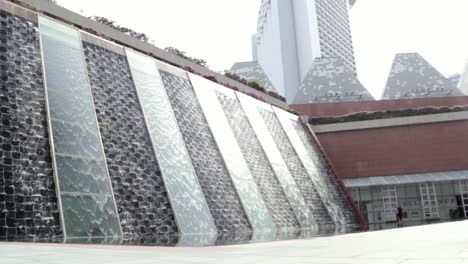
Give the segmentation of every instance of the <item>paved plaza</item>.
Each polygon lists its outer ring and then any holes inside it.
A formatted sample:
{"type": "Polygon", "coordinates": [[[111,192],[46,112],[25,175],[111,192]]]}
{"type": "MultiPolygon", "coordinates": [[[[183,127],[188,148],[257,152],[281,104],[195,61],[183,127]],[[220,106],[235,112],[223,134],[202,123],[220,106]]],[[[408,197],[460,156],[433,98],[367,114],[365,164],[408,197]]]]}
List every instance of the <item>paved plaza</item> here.
{"type": "Polygon", "coordinates": [[[385,264],[436,264],[468,263],[468,221],[404,228],[374,232],[360,233],[330,237],[323,237],[307,240],[297,240],[255,244],[215,247],[195,248],[132,247],[52,244],[0,243],[0,264],[24,264],[28,263],[45,264],[65,263],[69,264],[96,263],[129,263],[133,264],[166,263],[176,264],[189,263],[211,264],[212,263],[235,264],[250,263],[262,264],[307,263],[362,264],[368,263],[385,264]]]}

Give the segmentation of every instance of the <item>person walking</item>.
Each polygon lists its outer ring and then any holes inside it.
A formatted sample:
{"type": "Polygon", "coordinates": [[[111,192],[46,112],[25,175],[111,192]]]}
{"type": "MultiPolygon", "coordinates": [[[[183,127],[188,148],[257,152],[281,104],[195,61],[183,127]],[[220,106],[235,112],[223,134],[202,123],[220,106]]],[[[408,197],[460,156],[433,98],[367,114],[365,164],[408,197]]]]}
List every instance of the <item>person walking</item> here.
{"type": "Polygon", "coordinates": [[[397,219],[397,227],[403,227],[403,210],[401,206],[399,205],[397,205],[396,217],[397,219]]]}

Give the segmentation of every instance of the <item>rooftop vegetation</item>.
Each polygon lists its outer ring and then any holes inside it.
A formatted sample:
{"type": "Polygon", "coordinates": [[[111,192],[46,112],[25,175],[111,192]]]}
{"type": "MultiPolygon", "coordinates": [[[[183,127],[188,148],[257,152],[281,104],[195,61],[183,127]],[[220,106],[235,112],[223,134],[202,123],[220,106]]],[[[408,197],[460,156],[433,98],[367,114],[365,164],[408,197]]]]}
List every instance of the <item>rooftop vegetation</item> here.
{"type": "Polygon", "coordinates": [[[390,110],[374,112],[362,112],[354,113],[347,115],[332,117],[331,116],[325,117],[309,117],[309,123],[313,125],[320,125],[340,123],[351,122],[364,121],[382,119],[402,117],[415,116],[435,114],[468,111],[468,105],[461,105],[463,106],[445,107],[429,107],[409,109],[399,110],[390,110]]]}

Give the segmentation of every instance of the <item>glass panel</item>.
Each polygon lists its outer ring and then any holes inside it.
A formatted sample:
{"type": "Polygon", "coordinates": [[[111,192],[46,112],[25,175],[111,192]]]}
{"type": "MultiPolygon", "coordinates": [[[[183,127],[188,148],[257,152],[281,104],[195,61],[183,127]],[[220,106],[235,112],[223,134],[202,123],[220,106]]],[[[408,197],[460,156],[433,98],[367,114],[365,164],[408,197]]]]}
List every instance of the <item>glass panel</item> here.
{"type": "Polygon", "coordinates": [[[318,230],[318,226],[303,197],[294,179],[290,173],[285,162],[284,161],[276,144],[257,109],[257,104],[263,104],[246,95],[240,93],[236,93],[244,111],[246,114],[260,142],[283,189],[300,224],[303,229],[312,229],[316,231],[318,230]]]}
{"type": "Polygon", "coordinates": [[[437,198],[435,190],[435,184],[433,183],[420,183],[421,200],[425,215],[426,218],[437,218],[439,217],[438,210],[438,205],[437,198]]]}
{"type": "MultiPolygon", "coordinates": [[[[129,63],[132,70],[152,76],[158,78],[159,74],[157,66],[155,66],[155,61],[152,59],[131,50],[126,49],[126,53],[127,57],[129,63]]],[[[139,80],[142,81],[146,81],[144,80],[139,80]]]]}
{"type": "MultiPolygon", "coordinates": [[[[78,124],[53,118],[51,121],[52,126],[56,132],[54,135],[55,150],[56,154],[64,154],[97,159],[103,158],[102,157],[100,146],[94,143],[100,140],[96,132],[92,130],[90,125],[84,123],[78,124]]],[[[52,109],[50,113],[54,113],[52,109]]]]}
{"type": "Polygon", "coordinates": [[[319,170],[313,162],[295,129],[294,129],[292,121],[299,122],[299,117],[291,114],[281,109],[274,107],[272,107],[291,143],[301,161],[310,177],[320,197],[338,228],[345,228],[346,220],[342,210],[339,208],[338,203],[332,194],[332,190],[329,189],[326,183],[319,173],[319,170]]]}
{"type": "Polygon", "coordinates": [[[69,192],[74,193],[108,194],[111,192],[106,173],[106,169],[103,165],[103,162],[94,160],[70,156],[63,156],[56,153],[57,169],[57,173],[59,177],[61,193],[69,192]]]}
{"type": "Polygon", "coordinates": [[[369,201],[371,200],[370,189],[368,188],[361,188],[359,189],[360,197],[361,201],[369,201]]]}
{"type": "MultiPolygon", "coordinates": [[[[208,245],[213,244],[216,238],[217,231],[212,218],[208,207],[186,149],[170,104],[168,99],[158,70],[156,64],[153,59],[137,53],[130,50],[126,50],[127,55],[140,102],[147,121],[147,124],[154,149],[160,163],[162,174],[176,217],[178,225],[182,234],[205,234],[211,238],[205,241],[208,245]]],[[[187,237],[186,244],[191,244],[192,238],[187,237]]]]}
{"type": "Polygon", "coordinates": [[[405,199],[406,197],[406,190],[404,185],[397,185],[395,186],[396,190],[396,195],[398,198],[399,199],[405,199]]]}
{"type": "Polygon", "coordinates": [[[68,234],[73,234],[74,237],[96,237],[119,236],[119,231],[115,227],[120,225],[117,217],[112,197],[108,195],[76,195],[62,194],[62,201],[63,213],[66,215],[65,222],[68,234]]]}
{"type": "Polygon", "coordinates": [[[190,75],[191,81],[213,135],[232,179],[248,218],[252,226],[254,233],[253,240],[265,239],[265,237],[258,238],[256,234],[264,234],[269,233],[274,234],[275,230],[275,225],[268,209],[244,159],[242,152],[238,144],[224,113],[223,109],[219,102],[215,93],[216,90],[223,93],[228,93],[225,88],[217,89],[218,84],[195,75],[190,75]]]}
{"type": "Polygon", "coordinates": [[[47,89],[48,109],[54,145],[54,159],[61,202],[65,233],[66,237],[106,237],[121,236],[121,230],[113,196],[98,127],[90,88],[78,30],[40,16],[39,20],[47,89]]]}

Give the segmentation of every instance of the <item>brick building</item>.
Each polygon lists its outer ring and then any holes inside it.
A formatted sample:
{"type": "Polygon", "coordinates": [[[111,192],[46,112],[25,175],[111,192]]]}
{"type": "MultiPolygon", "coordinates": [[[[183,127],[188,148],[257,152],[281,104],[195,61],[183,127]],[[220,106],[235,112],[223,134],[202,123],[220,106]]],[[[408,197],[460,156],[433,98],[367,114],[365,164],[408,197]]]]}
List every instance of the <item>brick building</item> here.
{"type": "Polygon", "coordinates": [[[395,212],[398,204],[403,208],[405,225],[415,225],[434,222],[455,220],[466,218],[468,214],[468,164],[465,153],[468,148],[468,112],[459,107],[460,111],[452,112],[451,108],[468,104],[468,97],[429,98],[360,102],[300,105],[292,107],[311,117],[337,116],[358,112],[381,112],[381,118],[374,114],[374,119],[361,121],[350,118],[346,120],[341,117],[338,123],[328,122],[330,124],[311,125],[337,172],[351,192],[355,201],[367,219],[372,230],[397,226],[395,212]],[[404,116],[403,111],[399,111],[400,117],[390,117],[383,114],[389,110],[417,109],[425,108],[423,115],[404,116]],[[429,114],[428,109],[432,109],[433,113],[429,114]]]}

